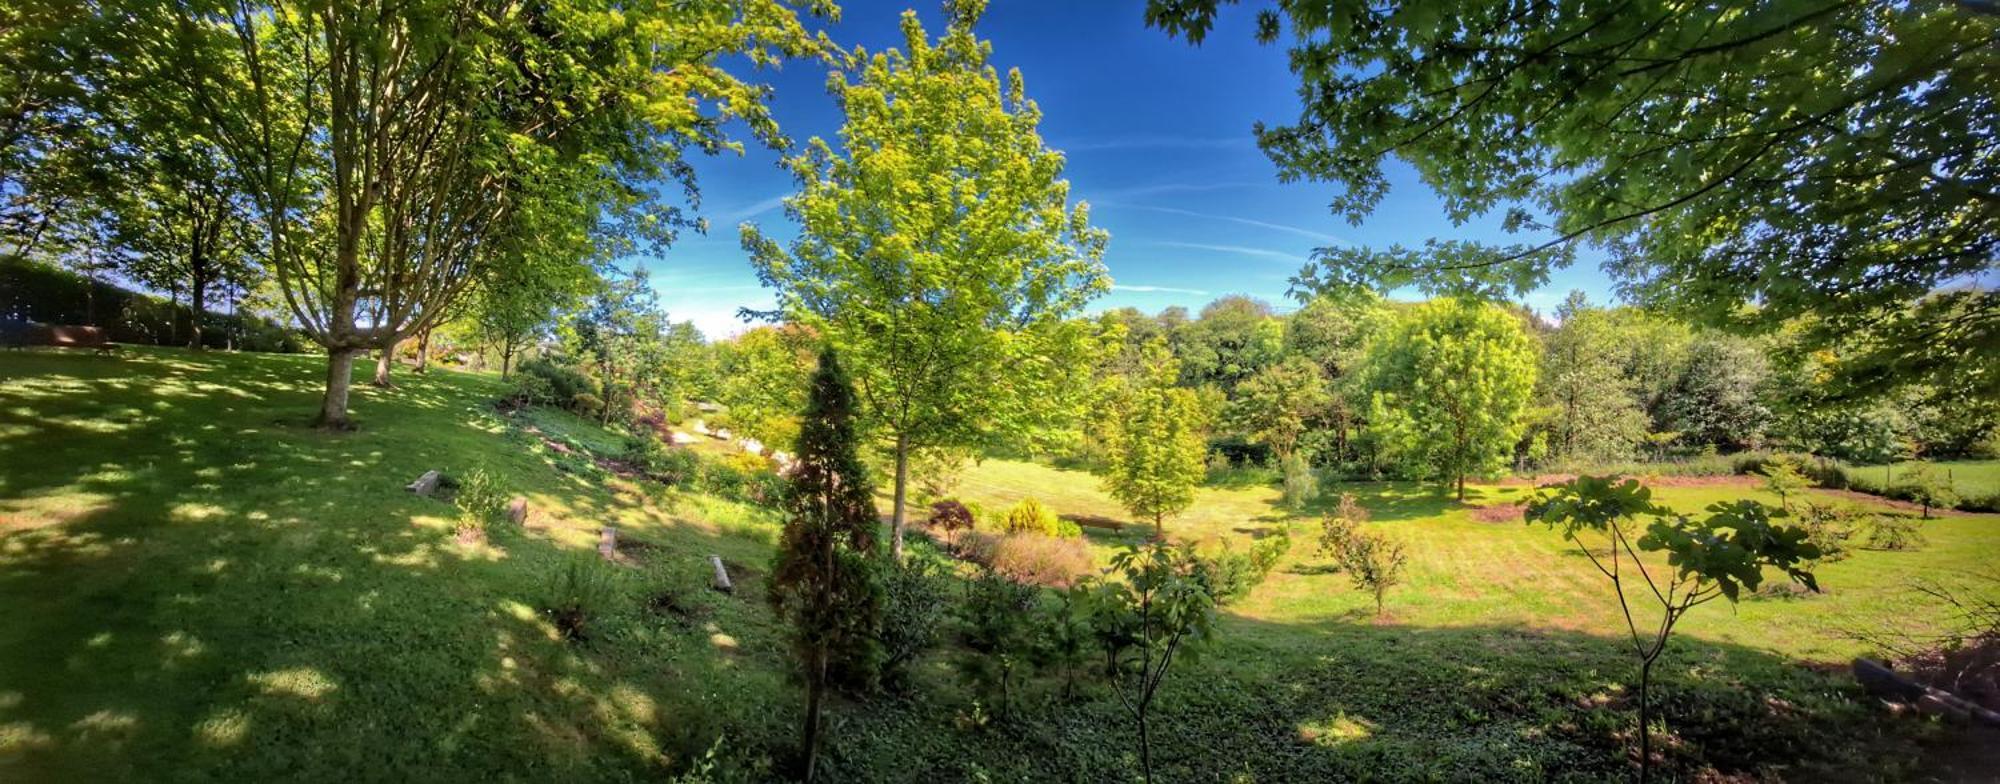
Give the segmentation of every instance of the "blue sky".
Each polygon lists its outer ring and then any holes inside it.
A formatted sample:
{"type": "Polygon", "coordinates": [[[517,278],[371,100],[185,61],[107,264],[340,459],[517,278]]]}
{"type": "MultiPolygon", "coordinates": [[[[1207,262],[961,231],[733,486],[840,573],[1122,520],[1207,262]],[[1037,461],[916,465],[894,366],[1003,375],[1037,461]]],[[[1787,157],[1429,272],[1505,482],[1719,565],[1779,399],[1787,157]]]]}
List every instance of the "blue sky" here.
{"type": "MultiPolygon", "coordinates": [[[[1423,184],[1406,168],[1395,171],[1393,192],[1367,221],[1355,227],[1327,210],[1335,188],[1321,183],[1279,183],[1275,167],[1255,146],[1250,127],[1258,119],[1279,123],[1297,116],[1296,78],[1286,69],[1285,48],[1254,43],[1249,9],[1227,8],[1205,44],[1196,48],[1143,25],[1143,0],[995,0],[977,32],[992,42],[995,65],[1022,69],[1029,94],[1043,109],[1042,135],[1049,145],[1066,153],[1073,198],[1090,201],[1094,221],[1113,235],[1105,259],[1116,287],[1091,308],[1134,306],[1149,312],[1177,304],[1193,310],[1223,294],[1246,293],[1287,309],[1286,284],[1315,246],[1417,244],[1429,238],[1503,239],[1495,221],[1453,226],[1423,184]]],[[[747,219],[782,239],[795,233],[778,201],[795,186],[772,151],[758,149],[697,161],[709,234],[687,235],[659,256],[642,258],[672,319],[692,321],[713,339],[739,332],[738,307],[770,307],[738,244],[736,226],[747,219]]],[[[798,140],[837,133],[841,116],[824,90],[825,68],[813,63],[792,63],[759,79],[774,86],[773,110],[785,132],[798,140]]],[[[837,43],[874,50],[899,45],[898,16],[914,6],[935,36],[944,26],[938,2],[846,1],[840,23],[824,26],[837,43]]],[[[1549,286],[1528,296],[1528,304],[1547,311],[1570,289],[1583,289],[1596,301],[1610,300],[1609,285],[1588,251],[1576,267],[1556,273],[1549,286]]]]}

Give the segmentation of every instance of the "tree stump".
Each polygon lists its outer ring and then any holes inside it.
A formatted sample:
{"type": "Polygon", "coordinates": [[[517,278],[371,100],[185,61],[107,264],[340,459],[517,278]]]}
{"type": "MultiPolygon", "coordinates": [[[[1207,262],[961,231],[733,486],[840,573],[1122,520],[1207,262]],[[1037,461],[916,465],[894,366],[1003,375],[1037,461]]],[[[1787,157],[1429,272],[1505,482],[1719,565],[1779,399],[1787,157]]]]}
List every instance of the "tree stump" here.
{"type": "Polygon", "coordinates": [[[714,571],[714,577],[713,588],[718,591],[726,593],[733,593],[733,585],[729,577],[723,561],[720,556],[712,554],[708,557],[714,571]]]}
{"type": "Polygon", "coordinates": [[[602,529],[598,549],[600,556],[608,561],[616,559],[616,552],[617,532],[615,527],[608,526],[602,529]]]}
{"type": "Polygon", "coordinates": [[[427,497],[431,496],[437,488],[441,479],[440,471],[435,470],[428,470],[417,479],[408,485],[406,489],[420,496],[427,497]]]}
{"type": "Polygon", "coordinates": [[[516,525],[524,525],[528,515],[528,502],[526,498],[517,496],[510,501],[507,507],[507,516],[510,522],[516,525]]]}

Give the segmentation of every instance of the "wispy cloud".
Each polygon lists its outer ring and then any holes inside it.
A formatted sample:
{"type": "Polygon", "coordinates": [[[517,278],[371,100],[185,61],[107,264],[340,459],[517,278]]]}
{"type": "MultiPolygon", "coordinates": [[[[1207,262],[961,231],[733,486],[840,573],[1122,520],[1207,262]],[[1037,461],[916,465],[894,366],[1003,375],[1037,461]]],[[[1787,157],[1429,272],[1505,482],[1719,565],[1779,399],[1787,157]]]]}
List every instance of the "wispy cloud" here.
{"type": "Polygon", "coordinates": [[[1133,209],[1227,222],[1290,233],[1332,245],[1351,245],[1351,242],[1337,235],[1285,224],[1186,209],[1111,201],[1096,203],[1102,206],[1124,209],[1133,209]]]}
{"type": "Polygon", "coordinates": [[[1309,260],[1300,255],[1267,249],[1235,245],[1169,241],[1154,242],[1159,246],[1191,249],[1266,258],[1302,264],[1309,260]]]}
{"type": "Polygon", "coordinates": [[[1194,193],[1257,187],[1267,183],[1252,181],[1223,181],[1219,182],[1188,182],[1164,183],[1097,190],[1087,192],[1077,191],[1078,195],[1095,203],[1100,200],[1107,202],[1178,193],[1194,193]]]}
{"type": "Polygon", "coordinates": [[[1163,135],[1140,135],[1093,139],[1080,139],[1063,142],[1054,142],[1051,146],[1064,151],[1087,151],[1133,149],[1220,149],[1237,148],[1254,149],[1255,137],[1246,133],[1241,135],[1206,137],[1163,135]]]}
{"type": "Polygon", "coordinates": [[[1142,293],[1168,293],[1204,296],[1210,293],[1206,290],[1166,286],[1113,284],[1110,288],[1114,291],[1142,293]]]}
{"type": "Polygon", "coordinates": [[[731,226],[761,214],[781,207],[785,198],[791,194],[778,194],[752,203],[740,205],[718,213],[718,223],[731,226]]]}

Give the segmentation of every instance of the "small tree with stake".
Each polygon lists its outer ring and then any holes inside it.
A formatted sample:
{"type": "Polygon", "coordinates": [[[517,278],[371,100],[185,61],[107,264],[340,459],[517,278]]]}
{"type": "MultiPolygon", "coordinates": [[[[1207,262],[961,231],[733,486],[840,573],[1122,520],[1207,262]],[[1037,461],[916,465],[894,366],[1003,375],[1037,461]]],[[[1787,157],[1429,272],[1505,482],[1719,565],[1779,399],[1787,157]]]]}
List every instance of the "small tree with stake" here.
{"type": "Polygon", "coordinates": [[[1146,782],[1152,782],[1149,723],[1151,704],[1177,655],[1210,638],[1216,602],[1211,577],[1190,546],[1171,546],[1157,540],[1145,546],[1127,549],[1112,558],[1112,573],[1123,576],[1123,582],[1104,580],[1095,590],[1099,640],[1105,644],[1116,694],[1137,723],[1143,772],[1146,782]]]}
{"type": "Polygon", "coordinates": [[[787,519],[772,570],[770,601],[776,611],[790,622],[792,647],[802,667],[809,693],[803,731],[804,779],[810,782],[815,772],[823,701],[831,671],[870,672],[881,663],[877,634],[883,613],[883,593],[877,571],[877,522],[868,474],[857,457],[853,391],[831,348],[822,353],[797,444],[797,459],[782,505],[787,519]]]}
{"type": "Polygon", "coordinates": [[[1744,589],[1756,590],[1766,567],[1781,569],[1789,578],[1817,592],[1817,581],[1802,565],[1820,555],[1803,529],[1772,525],[1772,509],[1751,500],[1709,505],[1709,517],[1697,522],[1653,503],[1650,491],[1635,480],[1586,476],[1544,489],[1527,507],[1526,520],[1562,531],[1613,584],[1630,636],[1633,651],[1640,661],[1639,694],[1640,782],[1646,782],[1651,762],[1649,690],[1651,672],[1678,621],[1694,608],[1721,597],[1735,603],[1744,589]],[[1643,630],[1633,603],[1650,595],[1662,610],[1657,624],[1643,630]],[[1666,552],[1668,568],[1656,575],[1640,556],[1641,552],[1666,552]],[[1608,553],[1601,556],[1580,538],[1588,531],[1608,538],[1608,553]],[[1645,515],[1654,518],[1642,535],[1636,535],[1634,519],[1645,515]],[[1644,582],[1644,591],[1627,587],[1635,582],[1644,582]]]}

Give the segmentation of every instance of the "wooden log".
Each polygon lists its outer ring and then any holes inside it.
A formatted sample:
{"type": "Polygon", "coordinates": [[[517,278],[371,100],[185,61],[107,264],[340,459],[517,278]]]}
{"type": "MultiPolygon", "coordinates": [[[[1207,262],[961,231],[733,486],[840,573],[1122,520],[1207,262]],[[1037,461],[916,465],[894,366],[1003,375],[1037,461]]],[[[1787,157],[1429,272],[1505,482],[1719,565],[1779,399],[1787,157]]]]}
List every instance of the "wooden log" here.
{"type": "Polygon", "coordinates": [[[607,560],[614,560],[616,556],[617,531],[615,527],[606,526],[601,531],[598,549],[600,556],[607,560]]]}
{"type": "Polygon", "coordinates": [[[719,555],[712,554],[708,557],[714,571],[714,577],[713,588],[724,593],[733,593],[733,585],[729,577],[723,561],[719,555]]]}
{"type": "Polygon", "coordinates": [[[428,470],[405,488],[420,496],[429,497],[434,493],[441,479],[440,471],[435,470],[428,470]]]}
{"type": "Polygon", "coordinates": [[[1857,681],[1872,694],[1912,705],[1920,712],[1976,722],[1992,726],[2000,726],[2000,713],[1990,710],[1950,692],[1912,681],[1884,665],[1867,659],[1858,658],[1853,661],[1852,668],[1857,681]]]}

